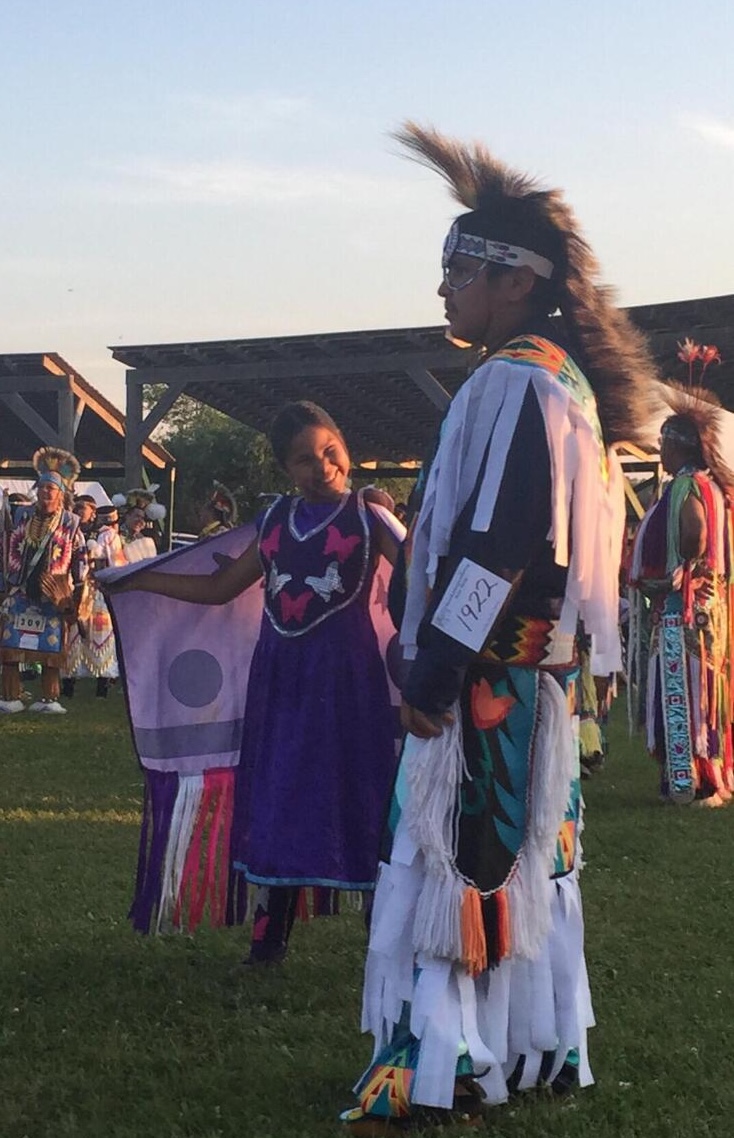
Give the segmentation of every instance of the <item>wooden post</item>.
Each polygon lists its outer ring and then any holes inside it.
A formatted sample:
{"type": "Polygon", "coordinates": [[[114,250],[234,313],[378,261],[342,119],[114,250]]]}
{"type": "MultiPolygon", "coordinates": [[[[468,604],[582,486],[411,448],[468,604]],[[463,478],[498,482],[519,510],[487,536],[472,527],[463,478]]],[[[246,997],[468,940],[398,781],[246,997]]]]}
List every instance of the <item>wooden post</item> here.
{"type": "Polygon", "coordinates": [[[74,452],[74,435],[75,402],[70,378],[68,384],[60,388],[57,393],[58,423],[58,432],[61,448],[74,452]]]}
{"type": "Polygon", "coordinates": [[[429,400],[441,413],[445,413],[451,401],[451,396],[428,368],[410,365],[405,369],[410,378],[429,400]]]}
{"type": "Polygon", "coordinates": [[[143,394],[142,384],[138,379],[135,371],[131,370],[126,373],[126,391],[125,466],[126,490],[142,485],[143,472],[142,451],[143,394]]]}
{"type": "Polygon", "coordinates": [[[175,496],[176,468],[173,463],[168,469],[169,487],[169,499],[166,531],[167,550],[172,549],[172,538],[174,522],[175,496]]]}

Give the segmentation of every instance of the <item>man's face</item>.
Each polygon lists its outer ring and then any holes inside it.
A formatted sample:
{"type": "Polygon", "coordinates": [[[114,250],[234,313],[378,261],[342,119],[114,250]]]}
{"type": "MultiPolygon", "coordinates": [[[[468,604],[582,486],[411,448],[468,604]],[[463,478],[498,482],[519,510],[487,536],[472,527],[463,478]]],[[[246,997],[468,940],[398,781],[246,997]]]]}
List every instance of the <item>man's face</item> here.
{"type": "Polygon", "coordinates": [[[663,432],[660,443],[660,461],[665,472],[675,476],[681,468],[691,459],[690,449],[685,447],[673,437],[663,432]]]}
{"type": "Polygon", "coordinates": [[[41,513],[45,515],[49,515],[54,513],[61,507],[63,499],[63,492],[60,487],[50,482],[44,482],[37,488],[37,497],[38,507],[41,513]]]}
{"type": "Polygon", "coordinates": [[[688,463],[696,461],[696,444],[693,440],[687,441],[681,438],[675,426],[665,422],[662,428],[659,443],[660,461],[665,472],[675,476],[681,468],[688,463]]]}
{"type": "Polygon", "coordinates": [[[437,293],[445,301],[445,314],[451,336],[455,339],[471,344],[491,344],[493,328],[500,323],[503,328],[509,314],[507,290],[510,274],[493,275],[488,269],[488,264],[476,257],[456,253],[451,258],[437,293]]]}

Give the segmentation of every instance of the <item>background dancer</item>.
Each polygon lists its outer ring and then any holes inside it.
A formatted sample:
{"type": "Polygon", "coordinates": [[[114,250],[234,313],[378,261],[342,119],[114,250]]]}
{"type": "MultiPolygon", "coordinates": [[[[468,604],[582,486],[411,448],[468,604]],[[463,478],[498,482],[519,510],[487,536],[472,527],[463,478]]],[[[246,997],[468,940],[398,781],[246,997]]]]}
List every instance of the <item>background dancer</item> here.
{"type": "Polygon", "coordinates": [[[200,539],[218,535],[227,531],[237,524],[238,514],[236,502],[231,492],[222,484],[215,480],[212,492],[206,504],[201,511],[201,529],[199,535],[200,539]]]}
{"type": "MultiPolygon", "coordinates": [[[[631,573],[630,680],[638,673],[643,625],[649,634],[649,663],[647,673],[645,713],[648,748],[660,764],[661,794],[668,801],[685,804],[697,798],[710,808],[730,801],[734,787],[732,763],[732,713],[734,697],[731,657],[732,578],[734,574],[733,519],[730,494],[734,493],[734,475],[724,462],[719,449],[720,405],[715,395],[703,387],[669,385],[663,395],[674,412],[661,426],[660,454],[663,467],[672,477],[659,501],[650,508],[640,526],[634,547],[631,573]],[[643,597],[649,600],[649,611],[644,612],[643,597]]],[[[636,676],[638,696],[644,690],[636,676]]]]}
{"type": "Polygon", "coordinates": [[[43,447],[33,455],[33,464],[37,474],[37,501],[32,511],[24,512],[9,537],[7,563],[9,594],[3,603],[0,619],[0,659],[3,663],[1,712],[10,713],[22,712],[20,664],[42,664],[42,698],[31,705],[29,711],[62,714],[67,710],[59,703],[61,670],[65,664],[69,624],[75,617],[82,585],[87,573],[87,552],[78,516],[65,508],[65,499],[71,496],[80,465],[73,455],[59,448],[43,447]]]}
{"type": "MultiPolygon", "coordinates": [[[[68,699],[74,696],[76,678],[96,678],[96,697],[106,699],[109,689],[109,680],[118,678],[119,672],[112,619],[102,589],[95,583],[91,573],[87,585],[84,607],[70,633],[62,692],[68,699]]],[[[127,564],[123,543],[119,535],[119,518],[117,506],[100,506],[96,512],[97,529],[93,536],[88,537],[87,548],[90,567],[93,571],[127,564]]]]}

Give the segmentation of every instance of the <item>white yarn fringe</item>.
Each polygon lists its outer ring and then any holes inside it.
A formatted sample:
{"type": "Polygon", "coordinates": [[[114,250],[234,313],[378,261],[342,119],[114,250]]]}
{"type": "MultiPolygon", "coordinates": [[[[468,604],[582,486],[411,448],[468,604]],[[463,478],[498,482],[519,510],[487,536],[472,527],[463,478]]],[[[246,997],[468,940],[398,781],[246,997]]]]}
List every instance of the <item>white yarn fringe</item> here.
{"type": "Polygon", "coordinates": [[[565,694],[556,680],[546,673],[540,673],[538,713],[531,758],[529,814],[526,825],[526,833],[515,870],[507,887],[511,934],[512,956],[532,960],[537,956],[552,923],[548,900],[548,879],[553,870],[558,837],[568,803],[572,778],[575,770],[576,744],[565,694]]]}
{"type": "Polygon", "coordinates": [[[164,866],[161,897],[156,926],[156,932],[168,931],[173,925],[173,914],[179,895],[187,855],[203,795],[204,779],[203,775],[179,776],[179,785],[172,816],[164,866]]]}
{"type": "Polygon", "coordinates": [[[424,868],[420,854],[410,866],[397,863],[382,866],[377,888],[363,994],[362,1029],[374,1035],[373,1062],[389,1040],[402,1014],[404,1000],[411,1006],[410,1030],[420,1041],[419,1060],[411,1095],[413,1103],[441,1107],[452,1106],[457,1057],[468,1046],[476,1075],[492,1104],[507,1101],[507,1082],[520,1056],[526,1057],[522,1088],[536,1083],[544,1051],[557,1051],[550,1080],[556,1076],[569,1050],[577,1048],[580,1054],[579,1079],[582,1087],[593,1082],[587,1054],[587,1031],[594,1023],[583,948],[583,919],[578,882],[574,873],[558,881],[546,880],[544,906],[550,914],[550,927],[535,961],[507,958],[496,968],[472,980],[463,966],[412,952],[411,925],[424,868]]]}
{"type": "Polygon", "coordinates": [[[457,702],[451,709],[455,721],[445,728],[440,737],[424,740],[408,735],[402,757],[408,789],[405,811],[405,821],[409,836],[423,855],[427,874],[418,901],[413,933],[415,951],[425,951],[436,957],[457,960],[461,958],[461,900],[465,886],[454,867],[458,837],[458,821],[461,784],[465,770],[460,709],[457,702]]]}
{"type": "MultiPolygon", "coordinates": [[[[466,772],[459,706],[453,705],[454,723],[437,738],[423,740],[408,736],[402,758],[408,790],[403,817],[410,838],[423,856],[426,874],[418,897],[413,929],[413,950],[457,962],[462,958],[461,921],[462,896],[469,883],[456,868],[461,785],[466,772]]],[[[552,872],[558,835],[565,814],[575,767],[576,745],[565,695],[557,681],[547,674],[540,673],[538,706],[530,760],[529,805],[525,837],[514,871],[507,885],[513,955],[533,960],[551,924],[547,901],[547,881],[552,872]]]]}

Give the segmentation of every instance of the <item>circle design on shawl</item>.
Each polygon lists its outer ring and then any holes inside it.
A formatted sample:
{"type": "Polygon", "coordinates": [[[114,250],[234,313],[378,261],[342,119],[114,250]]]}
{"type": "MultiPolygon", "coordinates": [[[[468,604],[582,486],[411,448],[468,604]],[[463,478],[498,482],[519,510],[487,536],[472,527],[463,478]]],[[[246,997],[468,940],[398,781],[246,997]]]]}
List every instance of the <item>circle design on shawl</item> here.
{"type": "Polygon", "coordinates": [[[179,653],[171,662],[168,673],[168,689],[179,703],[192,708],[204,707],[213,701],[220,692],[223,682],[223,672],[218,660],[209,652],[199,649],[191,649],[179,653]]]}

